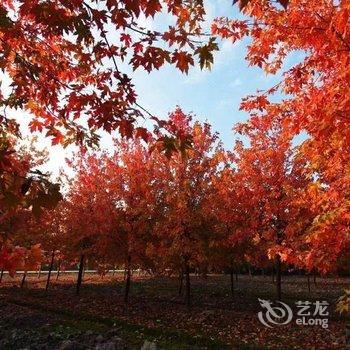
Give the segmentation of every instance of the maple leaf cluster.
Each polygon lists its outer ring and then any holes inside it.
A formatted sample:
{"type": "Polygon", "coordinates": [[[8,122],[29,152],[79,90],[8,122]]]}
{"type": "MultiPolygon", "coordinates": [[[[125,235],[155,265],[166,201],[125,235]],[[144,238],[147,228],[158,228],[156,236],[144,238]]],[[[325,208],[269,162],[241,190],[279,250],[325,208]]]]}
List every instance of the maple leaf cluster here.
{"type": "Polygon", "coordinates": [[[40,237],[36,233],[40,227],[36,221],[44,210],[53,209],[57,203],[62,197],[59,184],[50,182],[45,174],[34,168],[38,166],[44,161],[43,156],[40,152],[33,149],[17,148],[15,137],[9,137],[8,133],[2,131],[0,138],[0,186],[1,190],[0,195],[0,264],[2,269],[10,270],[11,275],[17,268],[28,269],[35,267],[41,260],[40,237]]]}
{"type": "Polygon", "coordinates": [[[190,66],[194,65],[194,56],[197,56],[201,66],[210,68],[213,58],[212,52],[219,49],[213,38],[203,40],[201,24],[204,20],[205,10],[201,1],[157,0],[97,1],[67,0],[47,1],[1,1],[0,8],[0,38],[1,68],[11,80],[11,94],[1,93],[1,106],[28,111],[32,117],[29,126],[31,131],[46,132],[46,136],[51,138],[53,144],[84,143],[90,145],[98,143],[96,131],[101,128],[109,132],[116,129],[124,136],[131,136],[135,130],[135,123],[140,116],[154,116],[138,103],[136,92],[131,76],[122,71],[126,64],[131,66],[134,70],[142,68],[149,72],[160,69],[164,64],[173,64],[182,72],[187,73],[190,66]],[[140,24],[145,19],[154,19],[161,11],[174,19],[174,25],[170,25],[161,32],[145,28],[140,24]]]}

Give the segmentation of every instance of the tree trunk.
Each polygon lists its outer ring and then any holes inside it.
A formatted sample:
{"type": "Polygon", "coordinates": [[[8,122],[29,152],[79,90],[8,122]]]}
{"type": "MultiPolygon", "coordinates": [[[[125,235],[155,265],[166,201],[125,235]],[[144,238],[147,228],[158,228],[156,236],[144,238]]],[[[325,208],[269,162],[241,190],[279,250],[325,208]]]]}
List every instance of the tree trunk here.
{"type": "Polygon", "coordinates": [[[127,269],[126,268],[124,269],[123,280],[126,281],[127,275],[127,269]]]}
{"type": "Polygon", "coordinates": [[[0,278],[0,284],[2,281],[3,276],[4,272],[4,269],[1,269],[0,278]]]}
{"type": "Polygon", "coordinates": [[[236,269],[235,276],[236,282],[238,282],[238,272],[236,269]]]}
{"type": "Polygon", "coordinates": [[[131,279],[131,258],[132,257],[128,256],[127,261],[125,272],[126,278],[125,290],[124,299],[125,304],[128,304],[129,300],[130,285],[131,279]]]}
{"type": "Polygon", "coordinates": [[[84,266],[84,254],[82,254],[81,257],[79,267],[78,277],[77,282],[76,291],[76,295],[79,295],[80,291],[80,286],[81,288],[83,274],[84,266]]]}
{"type": "Polygon", "coordinates": [[[307,273],[307,278],[308,290],[309,294],[311,292],[310,277],[309,273],[308,275],[307,273]]]}
{"type": "Polygon", "coordinates": [[[313,280],[315,287],[317,285],[316,280],[316,271],[314,271],[313,274],[313,280]]]}
{"type": "Polygon", "coordinates": [[[49,286],[50,282],[51,274],[53,268],[54,258],[54,249],[52,252],[50,265],[49,268],[46,284],[46,286],[45,290],[48,291],[49,286]]]}
{"type": "Polygon", "coordinates": [[[191,302],[190,285],[190,268],[189,263],[187,258],[185,264],[185,269],[186,287],[186,305],[189,310],[191,306],[191,302]]]}
{"type": "Polygon", "coordinates": [[[56,280],[58,280],[60,273],[61,262],[59,262],[57,268],[56,280]]]}
{"type": "Polygon", "coordinates": [[[274,285],[275,281],[275,268],[273,265],[272,270],[272,282],[274,285]]]}
{"type": "Polygon", "coordinates": [[[276,284],[277,300],[281,300],[281,259],[279,254],[277,254],[275,258],[276,272],[276,284]]]}
{"type": "Polygon", "coordinates": [[[230,284],[231,296],[233,300],[234,298],[234,270],[232,265],[231,264],[230,273],[230,284]]]}
{"type": "Polygon", "coordinates": [[[201,274],[201,277],[205,279],[209,278],[208,277],[208,265],[206,262],[203,267],[202,265],[201,272],[200,270],[201,274]]]}
{"type": "Polygon", "coordinates": [[[250,279],[252,279],[252,274],[251,267],[252,266],[248,265],[248,271],[250,279]]]}
{"type": "Polygon", "coordinates": [[[183,270],[182,268],[179,274],[179,288],[178,293],[181,297],[182,293],[183,285],[183,270]]]}
{"type": "Polygon", "coordinates": [[[38,271],[37,278],[40,279],[42,270],[42,265],[40,265],[40,267],[38,271]]]}
{"type": "Polygon", "coordinates": [[[21,283],[21,286],[19,287],[23,288],[25,284],[27,273],[27,271],[24,271],[21,283]]]}

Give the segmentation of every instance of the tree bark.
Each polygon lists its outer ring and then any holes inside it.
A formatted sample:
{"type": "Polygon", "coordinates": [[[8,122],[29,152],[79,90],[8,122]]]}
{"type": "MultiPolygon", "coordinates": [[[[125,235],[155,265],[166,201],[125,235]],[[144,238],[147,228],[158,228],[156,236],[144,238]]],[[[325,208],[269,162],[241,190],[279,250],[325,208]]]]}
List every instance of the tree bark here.
{"type": "Polygon", "coordinates": [[[131,258],[132,257],[128,256],[127,261],[125,272],[126,278],[125,290],[124,299],[125,304],[128,304],[129,300],[129,296],[131,279],[131,258]]]}
{"type": "Polygon", "coordinates": [[[232,300],[234,297],[234,269],[232,265],[231,264],[230,273],[230,286],[232,300]]]}
{"type": "Polygon", "coordinates": [[[37,278],[40,279],[42,270],[42,265],[40,265],[40,267],[38,271],[37,278]]]}
{"type": "Polygon", "coordinates": [[[49,286],[50,282],[51,274],[53,268],[54,258],[54,254],[55,256],[54,249],[52,252],[50,265],[49,268],[46,284],[45,290],[48,291],[49,286]]]}
{"type": "Polygon", "coordinates": [[[186,259],[185,264],[185,269],[186,287],[186,305],[189,310],[191,307],[191,302],[190,285],[190,268],[189,264],[188,259],[186,259]]]}
{"type": "Polygon", "coordinates": [[[205,279],[209,278],[208,277],[208,265],[205,263],[199,270],[201,273],[201,277],[205,279]]]}
{"type": "Polygon", "coordinates": [[[76,291],[76,295],[79,295],[80,291],[80,286],[81,288],[83,274],[84,266],[84,260],[85,258],[83,253],[81,256],[79,267],[78,277],[77,282],[76,291]]]}
{"type": "Polygon", "coordinates": [[[316,280],[316,276],[317,278],[316,273],[316,271],[314,271],[313,274],[313,280],[315,287],[317,285],[316,280]]]}
{"type": "Polygon", "coordinates": [[[0,278],[0,284],[2,281],[3,276],[4,272],[4,269],[1,269],[0,278]]]}
{"type": "Polygon", "coordinates": [[[127,275],[127,269],[126,268],[124,269],[123,280],[126,281],[127,275]]]}
{"type": "Polygon", "coordinates": [[[275,258],[276,272],[276,288],[277,300],[281,300],[282,299],[281,296],[281,259],[279,254],[277,254],[275,258]]]}
{"type": "Polygon", "coordinates": [[[179,288],[178,293],[181,297],[182,293],[183,287],[183,270],[182,268],[179,274],[179,288]]]}
{"type": "Polygon", "coordinates": [[[273,265],[272,270],[272,283],[275,284],[275,268],[273,265]]]}
{"type": "Polygon", "coordinates": [[[25,284],[27,273],[27,272],[26,270],[23,274],[22,281],[21,282],[21,286],[19,287],[23,288],[25,284]]]}
{"type": "Polygon", "coordinates": [[[57,268],[56,280],[58,280],[59,276],[60,276],[60,272],[61,262],[59,262],[57,268]]]}
{"type": "Polygon", "coordinates": [[[310,277],[309,273],[308,275],[307,273],[307,278],[308,290],[309,294],[311,292],[310,277]]]}

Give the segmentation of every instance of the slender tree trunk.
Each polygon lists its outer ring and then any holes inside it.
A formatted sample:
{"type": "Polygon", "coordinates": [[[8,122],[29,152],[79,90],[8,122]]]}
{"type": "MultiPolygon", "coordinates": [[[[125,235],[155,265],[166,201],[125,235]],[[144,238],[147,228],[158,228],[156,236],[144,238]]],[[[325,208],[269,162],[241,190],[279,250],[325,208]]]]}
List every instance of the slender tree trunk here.
{"type": "Polygon", "coordinates": [[[84,280],[86,269],[86,262],[85,262],[83,267],[82,276],[82,282],[84,280]]]}
{"type": "Polygon", "coordinates": [[[60,272],[61,262],[59,262],[57,268],[56,280],[58,280],[59,276],[60,276],[60,272]]]}
{"type": "Polygon", "coordinates": [[[4,269],[1,269],[0,278],[0,284],[2,281],[3,276],[4,272],[4,269]]]}
{"type": "Polygon", "coordinates": [[[274,285],[275,281],[275,268],[273,265],[272,270],[272,282],[274,285]]]}
{"type": "Polygon", "coordinates": [[[265,269],[263,268],[261,269],[262,275],[265,279],[265,269]]]}
{"type": "Polygon", "coordinates": [[[233,300],[234,298],[234,269],[232,265],[231,264],[230,273],[230,284],[231,296],[233,300]]]}
{"type": "Polygon", "coordinates": [[[235,275],[236,282],[238,282],[238,272],[236,268],[235,275]]]}
{"type": "Polygon", "coordinates": [[[19,287],[23,288],[25,284],[27,273],[27,271],[24,271],[21,283],[21,286],[19,287]]]}
{"type": "Polygon", "coordinates": [[[46,286],[45,290],[48,291],[49,286],[50,282],[51,274],[53,268],[54,258],[54,249],[52,252],[50,265],[49,268],[46,284],[46,286]]]}
{"type": "Polygon", "coordinates": [[[250,279],[252,279],[252,273],[250,263],[248,266],[248,271],[250,279]]]}
{"type": "Polygon", "coordinates": [[[40,267],[38,271],[37,278],[40,279],[42,270],[42,265],[40,265],[40,267]]]}
{"type": "Polygon", "coordinates": [[[127,269],[126,268],[124,269],[123,280],[126,281],[127,277],[127,269]]]}
{"type": "Polygon", "coordinates": [[[315,287],[317,285],[316,280],[316,276],[317,278],[316,273],[316,271],[314,271],[313,274],[313,280],[315,287]]]}
{"type": "Polygon", "coordinates": [[[202,269],[199,269],[199,272],[201,272],[201,277],[205,279],[209,278],[208,277],[208,265],[206,262],[203,267],[202,265],[202,269]]]}
{"type": "Polygon", "coordinates": [[[131,258],[132,257],[128,256],[127,261],[125,272],[126,276],[125,292],[124,296],[124,300],[125,304],[128,304],[129,300],[129,296],[131,279],[131,258]]]}
{"type": "Polygon", "coordinates": [[[277,300],[281,300],[281,259],[279,254],[277,254],[275,258],[276,272],[276,284],[277,300]]]}
{"type": "Polygon", "coordinates": [[[185,264],[185,270],[186,288],[186,305],[189,310],[191,306],[191,305],[190,282],[190,268],[189,264],[188,259],[186,259],[185,264]]]}
{"type": "Polygon", "coordinates": [[[181,269],[181,271],[179,273],[179,288],[178,293],[181,297],[182,293],[183,287],[183,269],[181,269]]]}
{"type": "Polygon", "coordinates": [[[78,277],[77,281],[76,290],[76,295],[79,295],[80,291],[80,289],[82,282],[84,266],[84,254],[82,254],[81,257],[79,267],[78,277]]]}
{"type": "Polygon", "coordinates": [[[307,279],[308,291],[310,294],[311,290],[310,280],[310,276],[308,273],[307,275],[307,279]]]}

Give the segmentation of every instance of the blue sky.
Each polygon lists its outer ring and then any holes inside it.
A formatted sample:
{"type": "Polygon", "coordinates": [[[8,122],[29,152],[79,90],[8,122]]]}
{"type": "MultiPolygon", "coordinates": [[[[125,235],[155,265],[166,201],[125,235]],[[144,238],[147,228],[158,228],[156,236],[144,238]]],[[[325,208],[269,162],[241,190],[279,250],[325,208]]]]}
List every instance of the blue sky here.
{"type": "MultiPolygon", "coordinates": [[[[281,75],[267,76],[260,68],[250,67],[245,59],[248,38],[240,42],[233,44],[228,41],[220,42],[220,51],[215,54],[214,65],[211,71],[201,71],[198,66],[191,68],[188,75],[183,74],[171,66],[164,67],[158,71],[154,71],[149,74],[143,70],[139,70],[131,74],[139,97],[139,103],[155,115],[165,118],[178,104],[186,112],[192,112],[197,120],[210,122],[214,131],[218,131],[226,149],[232,148],[235,138],[232,128],[234,124],[247,119],[248,115],[238,110],[241,98],[249,94],[255,93],[259,89],[265,89],[272,86],[281,79],[281,75]]],[[[237,6],[232,6],[232,0],[205,0],[207,12],[207,32],[212,19],[219,16],[226,16],[234,18],[242,17],[237,6]]],[[[52,147],[48,141],[40,136],[40,146],[50,148],[50,160],[45,169],[57,174],[60,167],[65,167],[65,157],[69,157],[74,147],[64,149],[59,146],[52,147]]],[[[157,29],[169,24],[169,17],[162,15],[153,20],[144,20],[143,25],[150,28],[157,29]]],[[[103,134],[101,146],[107,148],[112,147],[111,136],[103,134]]],[[[295,54],[287,58],[286,67],[294,64],[301,54],[295,54]]],[[[26,121],[22,123],[24,131],[26,128],[26,121]]]]}
{"type": "MultiPolygon", "coordinates": [[[[198,66],[191,68],[188,75],[182,74],[171,65],[148,75],[139,70],[134,76],[134,81],[136,85],[140,103],[153,113],[160,116],[165,116],[178,105],[186,112],[192,112],[198,120],[207,121],[212,125],[214,130],[219,132],[226,148],[232,147],[234,140],[232,128],[235,123],[247,119],[247,114],[238,110],[241,98],[248,94],[254,93],[258,89],[264,89],[269,87],[279,80],[280,77],[266,76],[261,69],[249,67],[245,60],[247,40],[233,44],[228,41],[220,42],[220,51],[215,54],[214,63],[211,71],[205,70],[201,71],[198,66]]],[[[237,6],[232,6],[232,1],[226,0],[206,0],[208,31],[211,20],[218,16],[241,17],[237,6]]]]}

